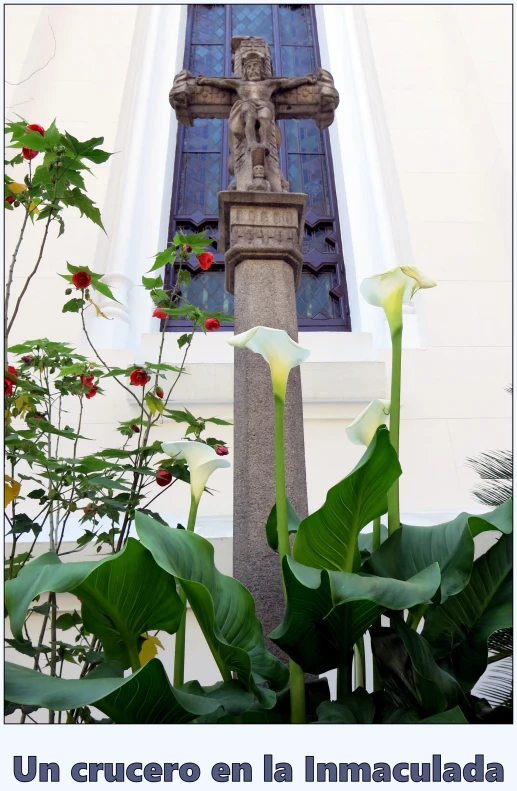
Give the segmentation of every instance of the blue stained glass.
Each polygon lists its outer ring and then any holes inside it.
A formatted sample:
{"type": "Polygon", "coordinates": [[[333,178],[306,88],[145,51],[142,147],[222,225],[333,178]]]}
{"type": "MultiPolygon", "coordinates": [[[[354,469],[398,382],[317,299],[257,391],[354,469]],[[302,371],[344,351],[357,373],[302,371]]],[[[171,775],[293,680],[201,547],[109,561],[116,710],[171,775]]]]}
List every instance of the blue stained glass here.
{"type": "Polygon", "coordinates": [[[237,35],[251,35],[264,38],[270,46],[273,42],[273,30],[272,9],[270,5],[254,4],[249,5],[231,5],[232,23],[232,36],[237,35]]]}
{"type": "Polygon", "coordinates": [[[204,311],[212,313],[216,312],[233,313],[234,299],[232,295],[226,291],[224,287],[225,281],[225,275],[222,269],[216,270],[213,268],[208,272],[203,272],[193,275],[191,282],[187,287],[182,286],[182,295],[190,302],[204,311]]]}
{"type": "Polygon", "coordinates": [[[198,119],[194,119],[194,126],[185,128],[184,143],[184,151],[199,152],[205,151],[214,152],[221,152],[221,147],[223,123],[221,119],[198,119]]]}
{"type": "Polygon", "coordinates": [[[305,74],[314,72],[315,68],[314,53],[312,47],[287,46],[282,46],[282,76],[304,76],[305,74]]]}
{"type": "Polygon", "coordinates": [[[340,313],[338,300],[331,296],[330,291],[337,283],[335,270],[314,273],[307,271],[302,271],[301,283],[296,295],[297,312],[299,318],[317,318],[330,319],[339,318],[340,313]]]}
{"type": "Polygon", "coordinates": [[[295,5],[279,5],[279,15],[280,31],[282,43],[291,43],[295,41],[299,44],[305,44],[312,45],[312,34],[311,30],[309,9],[305,6],[295,5]]]}
{"type": "Polygon", "coordinates": [[[330,214],[330,206],[325,160],[322,155],[288,154],[288,178],[292,192],[305,192],[308,196],[307,208],[318,214],[325,216],[330,214]]]}
{"type": "Polygon", "coordinates": [[[221,164],[221,158],[219,154],[208,153],[190,154],[183,154],[182,163],[178,212],[183,215],[193,213],[198,210],[206,214],[218,214],[218,192],[220,188],[221,164]]]}
{"type": "Polygon", "coordinates": [[[190,69],[194,75],[201,74],[213,76],[224,76],[224,46],[206,45],[193,45],[191,49],[189,70],[190,69]]]}
{"type": "Polygon", "coordinates": [[[225,23],[225,12],[224,5],[195,5],[194,12],[192,38],[192,42],[197,44],[224,43],[225,23]]]}
{"type": "Polygon", "coordinates": [[[289,153],[323,153],[323,146],[322,135],[313,119],[292,119],[286,121],[286,129],[287,149],[289,153]]]}

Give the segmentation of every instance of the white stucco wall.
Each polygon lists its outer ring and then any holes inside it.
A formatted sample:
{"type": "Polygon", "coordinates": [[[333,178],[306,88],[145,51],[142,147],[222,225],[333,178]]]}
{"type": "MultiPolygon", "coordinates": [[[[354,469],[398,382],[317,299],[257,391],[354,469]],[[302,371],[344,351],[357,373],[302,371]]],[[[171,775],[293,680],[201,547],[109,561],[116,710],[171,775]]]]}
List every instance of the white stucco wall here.
{"type": "MultiPolygon", "coordinates": [[[[306,451],[310,509],[319,507],[329,486],[346,475],[362,452],[347,441],[344,428],[372,397],[387,395],[389,353],[382,316],[359,300],[357,288],[363,276],[403,263],[415,264],[438,282],[438,288],[418,295],[408,313],[403,366],[401,450],[401,500],[403,514],[413,522],[432,523],[463,510],[480,510],[469,492],[477,477],[465,465],[465,456],[510,445],[511,398],[504,390],[511,380],[511,246],[510,211],[511,141],[511,8],[507,6],[319,6],[318,20],[323,66],[331,70],[341,97],[331,135],[354,333],[302,333],[299,340],[314,351],[303,372],[306,451]]],[[[90,329],[109,361],[118,365],[152,358],[158,335],[139,281],[153,254],[165,247],[176,127],[166,96],[175,73],[181,68],[186,14],[185,6],[10,6],[6,7],[7,79],[18,82],[47,61],[54,49],[49,17],[57,39],[56,58],[19,87],[7,86],[7,106],[45,127],[56,116],[58,125],[82,139],[104,133],[106,149],[119,152],[104,165],[94,166],[88,189],[102,210],[107,236],[69,210],[64,237],[50,241],[44,262],[28,293],[11,341],[43,336],[65,339],[85,349],[76,316],[61,313],[64,283],[57,275],[68,261],[106,272],[126,307],[110,309],[114,322],[99,320],[90,329]]],[[[192,376],[182,381],[175,397],[199,414],[232,417],[232,361],[225,333],[196,339],[189,359],[192,376]]],[[[202,500],[199,529],[208,536],[226,536],[226,559],[231,558],[232,475],[221,470],[212,478],[217,496],[202,500]]],[[[116,438],[113,421],[131,415],[131,407],[112,382],[107,388],[112,398],[89,401],[82,433],[106,447],[116,438]]],[[[188,506],[187,488],[179,485],[161,501],[164,516],[184,520],[188,506]]],[[[42,231],[36,225],[29,235],[17,270],[16,287],[33,263],[42,231]]],[[[6,251],[12,250],[21,214],[6,213],[6,251]]],[[[182,436],[175,424],[164,424],[154,433],[164,440],[182,436]]],[[[179,360],[172,333],[167,339],[173,362],[179,360]]],[[[231,429],[218,429],[218,434],[231,445],[231,429]]]]}

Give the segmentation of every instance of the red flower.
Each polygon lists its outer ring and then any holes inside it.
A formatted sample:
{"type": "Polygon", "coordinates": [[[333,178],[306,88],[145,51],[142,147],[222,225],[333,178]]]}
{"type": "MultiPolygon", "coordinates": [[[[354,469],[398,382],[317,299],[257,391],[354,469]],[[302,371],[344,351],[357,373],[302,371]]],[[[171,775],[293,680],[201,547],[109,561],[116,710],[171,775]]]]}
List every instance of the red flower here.
{"type": "MultiPolygon", "coordinates": [[[[13,388],[16,384],[16,379],[14,379],[5,374],[4,379],[4,395],[12,395],[13,388]]],[[[15,377],[18,377],[18,372],[13,366],[9,365],[7,371],[15,377]]]]}
{"type": "Polygon", "coordinates": [[[38,131],[43,137],[45,133],[44,129],[41,125],[37,124],[29,124],[27,127],[28,130],[38,131]]]}
{"type": "Polygon", "coordinates": [[[97,386],[94,386],[90,388],[86,394],[86,398],[89,399],[90,399],[97,394],[98,388],[97,386]]]}
{"type": "Polygon", "coordinates": [[[148,382],[150,378],[146,371],[142,369],[134,369],[130,374],[130,384],[134,386],[144,386],[148,382]]]}
{"type": "Polygon", "coordinates": [[[229,451],[227,447],[220,445],[216,445],[215,450],[216,454],[220,456],[225,456],[229,454],[229,451]]]}
{"type": "Polygon", "coordinates": [[[12,205],[15,199],[14,200],[14,196],[6,196],[5,198],[5,202],[7,202],[12,205]]]}
{"type": "Polygon", "coordinates": [[[169,471],[163,469],[157,471],[156,476],[156,482],[159,486],[164,487],[168,485],[172,482],[173,476],[169,471]]]}
{"type": "Polygon", "coordinates": [[[219,329],[220,327],[220,322],[215,318],[210,317],[205,320],[204,324],[205,328],[209,331],[214,331],[219,329]]]}
{"type": "Polygon", "coordinates": [[[161,309],[157,307],[153,312],[152,316],[161,319],[165,319],[167,318],[167,314],[161,309]]]}
{"type": "Polygon", "coordinates": [[[22,151],[23,157],[27,160],[31,160],[36,157],[39,153],[38,151],[30,149],[29,147],[23,146],[22,151]]]}
{"type": "Polygon", "coordinates": [[[214,257],[212,253],[208,252],[205,252],[198,255],[197,258],[200,266],[202,270],[207,270],[211,267],[214,257]]]}
{"type": "Polygon", "coordinates": [[[81,383],[84,387],[89,387],[93,386],[94,379],[94,375],[92,374],[88,375],[84,374],[85,375],[79,375],[79,376],[81,383]]]}
{"type": "Polygon", "coordinates": [[[140,429],[136,424],[132,424],[130,428],[131,428],[134,433],[140,433],[140,429]]]}
{"type": "Polygon", "coordinates": [[[155,390],[155,395],[161,399],[162,399],[164,395],[164,392],[162,388],[161,387],[157,387],[155,390]]]}
{"type": "Polygon", "coordinates": [[[83,271],[79,271],[72,275],[71,280],[74,286],[79,289],[85,289],[90,285],[91,281],[91,277],[88,272],[83,271]]]}
{"type": "Polygon", "coordinates": [[[97,513],[97,509],[95,508],[93,503],[89,503],[91,504],[82,510],[86,514],[90,514],[94,515],[97,513]]]}

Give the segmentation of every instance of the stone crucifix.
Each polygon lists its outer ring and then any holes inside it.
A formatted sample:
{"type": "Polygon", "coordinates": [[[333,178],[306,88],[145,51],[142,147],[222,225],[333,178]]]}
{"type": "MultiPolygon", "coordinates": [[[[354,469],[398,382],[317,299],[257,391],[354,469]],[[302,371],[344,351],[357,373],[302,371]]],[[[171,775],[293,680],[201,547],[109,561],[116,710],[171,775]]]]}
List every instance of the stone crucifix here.
{"type": "MultiPolygon", "coordinates": [[[[269,47],[262,37],[234,36],[231,42],[234,77],[194,76],[186,69],[176,76],[169,100],[180,122],[192,127],[195,118],[228,118],[229,128],[229,171],[233,179],[227,191],[219,193],[219,250],[225,253],[226,289],[234,294],[235,334],[259,325],[285,330],[294,340],[298,339],[296,300],[302,269],[302,244],[307,194],[289,192],[289,185],[279,166],[280,129],[277,120],[312,117],[321,130],[332,123],[339,98],[330,73],[320,68],[304,77],[274,78],[269,47]]],[[[236,349],[234,372],[234,575],[253,593],[265,635],[282,621],[284,606],[278,560],[266,543],[265,524],[275,498],[274,454],[274,409],[268,365],[260,356],[244,349],[236,349]]],[[[307,514],[307,497],[300,369],[293,369],[289,380],[285,412],[286,480],[288,495],[301,518],[307,514]]]]}

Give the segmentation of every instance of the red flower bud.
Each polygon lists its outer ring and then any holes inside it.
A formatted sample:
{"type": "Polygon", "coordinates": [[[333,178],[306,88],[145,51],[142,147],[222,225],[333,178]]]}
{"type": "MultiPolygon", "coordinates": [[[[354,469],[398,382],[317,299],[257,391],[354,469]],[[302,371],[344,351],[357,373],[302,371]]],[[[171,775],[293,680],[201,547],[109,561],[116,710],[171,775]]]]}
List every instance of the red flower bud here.
{"type": "Polygon", "coordinates": [[[27,130],[29,130],[38,131],[43,137],[45,133],[44,129],[41,125],[37,124],[30,124],[27,126],[27,130]]]}
{"type": "Polygon", "coordinates": [[[183,247],[183,251],[188,254],[192,253],[192,248],[190,245],[186,244],[184,244],[183,247]]]}
{"type": "Polygon", "coordinates": [[[173,476],[169,471],[163,469],[157,471],[156,476],[156,482],[159,486],[164,487],[168,485],[172,482],[173,476]]]}
{"type": "Polygon", "coordinates": [[[215,450],[216,454],[220,456],[225,456],[229,454],[229,451],[227,447],[220,445],[216,445],[215,450]]]}
{"type": "Polygon", "coordinates": [[[89,399],[90,399],[95,396],[98,390],[98,386],[94,386],[90,388],[86,394],[86,398],[89,399]]]}
{"type": "Polygon", "coordinates": [[[132,424],[130,428],[131,428],[134,433],[140,433],[140,429],[136,424],[132,424]]]}
{"type": "Polygon", "coordinates": [[[44,415],[41,414],[37,412],[30,416],[34,419],[44,419],[44,415]]]}
{"type": "Polygon", "coordinates": [[[161,319],[165,319],[167,318],[167,314],[161,309],[157,307],[153,312],[152,316],[161,319]]]}
{"type": "Polygon", "coordinates": [[[157,387],[155,390],[155,395],[161,399],[164,397],[164,392],[162,388],[161,387],[157,387]]]}
{"type": "Polygon", "coordinates": [[[145,370],[141,369],[134,369],[130,374],[130,384],[134,386],[144,386],[148,382],[150,377],[145,370]]]}
{"type": "Polygon", "coordinates": [[[29,147],[24,146],[22,149],[22,153],[23,157],[27,160],[31,160],[36,157],[39,153],[38,151],[30,149],[29,147]]]}
{"type": "Polygon", "coordinates": [[[202,270],[207,270],[211,267],[214,257],[212,253],[208,252],[205,252],[198,255],[197,258],[200,266],[202,270]]]}
{"type": "Polygon", "coordinates": [[[7,202],[12,205],[15,199],[14,196],[6,196],[5,198],[5,202],[7,202]]]}
{"type": "Polygon", "coordinates": [[[90,503],[90,504],[82,510],[86,514],[90,514],[94,515],[97,513],[97,509],[95,508],[93,503],[90,503]]]}
{"type": "Polygon", "coordinates": [[[21,359],[22,361],[27,364],[31,363],[32,359],[33,359],[32,355],[25,355],[21,357],[21,359]]]}
{"type": "Polygon", "coordinates": [[[94,375],[92,374],[88,375],[84,374],[79,376],[82,385],[85,387],[89,387],[93,386],[94,379],[94,375]]]}
{"type": "Polygon", "coordinates": [[[220,327],[220,322],[215,318],[210,317],[205,320],[204,324],[205,328],[209,331],[214,331],[219,329],[220,327]]]}
{"type": "Polygon", "coordinates": [[[72,275],[71,280],[74,286],[78,289],[84,289],[88,287],[91,283],[91,278],[90,274],[84,271],[79,271],[72,275]]]}

